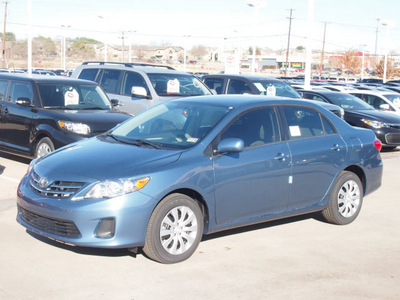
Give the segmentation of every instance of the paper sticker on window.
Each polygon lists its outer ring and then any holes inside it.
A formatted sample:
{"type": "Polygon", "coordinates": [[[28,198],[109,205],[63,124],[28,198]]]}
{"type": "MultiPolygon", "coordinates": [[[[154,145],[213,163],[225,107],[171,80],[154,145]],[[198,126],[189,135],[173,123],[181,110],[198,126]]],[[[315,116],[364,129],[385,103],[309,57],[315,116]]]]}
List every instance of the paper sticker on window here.
{"type": "Polygon", "coordinates": [[[268,87],[267,90],[267,96],[276,96],[276,90],[275,86],[272,85],[268,87]]]}
{"type": "Polygon", "coordinates": [[[72,89],[72,91],[67,91],[64,96],[65,103],[66,107],[68,105],[78,105],[79,103],[79,95],[75,89],[72,89]]]}
{"type": "Polygon", "coordinates": [[[398,98],[397,98],[393,100],[393,103],[399,107],[400,109],[400,99],[398,98]]]}
{"type": "Polygon", "coordinates": [[[254,83],[254,84],[259,91],[261,92],[265,92],[266,90],[262,84],[260,83],[254,83]]]}
{"type": "Polygon", "coordinates": [[[167,92],[168,94],[179,93],[180,91],[180,84],[178,80],[176,79],[174,80],[169,80],[167,84],[167,92]]]}
{"type": "Polygon", "coordinates": [[[301,134],[299,126],[289,126],[290,134],[292,137],[296,137],[301,136],[301,134]]]}
{"type": "Polygon", "coordinates": [[[198,138],[195,138],[191,137],[187,139],[187,142],[192,143],[196,143],[198,140],[198,138]]]}

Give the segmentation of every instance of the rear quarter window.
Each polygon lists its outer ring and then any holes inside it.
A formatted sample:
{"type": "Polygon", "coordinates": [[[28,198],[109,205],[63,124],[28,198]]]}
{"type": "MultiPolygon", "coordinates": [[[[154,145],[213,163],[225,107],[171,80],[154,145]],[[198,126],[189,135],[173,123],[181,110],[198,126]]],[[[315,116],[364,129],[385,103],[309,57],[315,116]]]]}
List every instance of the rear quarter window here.
{"type": "Polygon", "coordinates": [[[79,75],[79,79],[83,79],[88,80],[95,81],[97,74],[99,70],[98,68],[93,68],[95,69],[83,69],[79,75]]]}

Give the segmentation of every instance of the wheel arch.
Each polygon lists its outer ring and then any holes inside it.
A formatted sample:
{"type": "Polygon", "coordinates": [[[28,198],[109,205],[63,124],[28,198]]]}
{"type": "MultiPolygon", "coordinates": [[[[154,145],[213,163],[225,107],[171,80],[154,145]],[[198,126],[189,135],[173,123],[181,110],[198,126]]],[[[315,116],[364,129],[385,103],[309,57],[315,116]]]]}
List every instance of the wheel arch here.
{"type": "Polygon", "coordinates": [[[366,190],[366,177],[364,172],[362,168],[356,165],[352,165],[345,168],[344,171],[349,171],[353,173],[358,176],[363,186],[363,194],[365,194],[366,190]]]}
{"type": "Polygon", "coordinates": [[[209,223],[209,209],[207,204],[204,198],[200,193],[195,190],[188,188],[182,188],[174,190],[173,190],[163,197],[163,199],[169,195],[177,193],[185,195],[193,199],[198,203],[203,214],[204,229],[204,233],[208,231],[209,223]]]}

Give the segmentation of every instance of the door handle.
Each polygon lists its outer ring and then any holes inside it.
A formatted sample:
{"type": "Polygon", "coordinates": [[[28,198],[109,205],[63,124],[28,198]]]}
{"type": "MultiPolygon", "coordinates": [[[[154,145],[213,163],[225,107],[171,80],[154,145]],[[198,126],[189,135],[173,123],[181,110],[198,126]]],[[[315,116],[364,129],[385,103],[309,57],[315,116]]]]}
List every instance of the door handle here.
{"type": "Polygon", "coordinates": [[[331,148],[331,150],[336,151],[340,151],[341,149],[341,148],[338,144],[334,144],[331,148]]]}
{"type": "Polygon", "coordinates": [[[273,158],[276,160],[283,161],[287,160],[285,159],[288,158],[288,156],[283,153],[279,153],[273,158]]]}

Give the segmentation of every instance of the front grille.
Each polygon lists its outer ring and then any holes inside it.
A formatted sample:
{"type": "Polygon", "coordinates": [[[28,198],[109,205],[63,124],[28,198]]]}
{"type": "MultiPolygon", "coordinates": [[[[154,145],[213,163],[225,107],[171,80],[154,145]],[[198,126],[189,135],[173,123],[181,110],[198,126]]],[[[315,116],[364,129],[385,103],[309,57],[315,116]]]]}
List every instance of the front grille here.
{"type": "Polygon", "coordinates": [[[400,133],[389,133],[385,136],[387,144],[400,144],[400,133]]]}
{"type": "Polygon", "coordinates": [[[60,220],[42,216],[36,214],[26,210],[19,206],[19,213],[22,219],[26,222],[32,226],[36,228],[55,235],[68,237],[72,238],[76,238],[81,236],[80,232],[74,223],[70,221],[60,220]]]}
{"type": "Polygon", "coordinates": [[[43,187],[40,186],[40,180],[42,179],[36,172],[32,172],[31,181],[30,179],[30,184],[32,188],[37,194],[48,197],[59,198],[66,198],[71,196],[85,184],[83,182],[61,181],[55,181],[43,187]]]}

